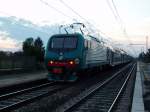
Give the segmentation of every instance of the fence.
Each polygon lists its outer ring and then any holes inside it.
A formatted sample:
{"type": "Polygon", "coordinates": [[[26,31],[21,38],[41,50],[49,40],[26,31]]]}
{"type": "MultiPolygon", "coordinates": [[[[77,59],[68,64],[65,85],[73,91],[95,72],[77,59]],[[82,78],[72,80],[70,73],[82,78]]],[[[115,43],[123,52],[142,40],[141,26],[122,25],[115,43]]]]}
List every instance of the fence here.
{"type": "Polygon", "coordinates": [[[35,69],[36,67],[36,62],[35,57],[29,56],[8,56],[4,57],[0,57],[0,70],[9,69],[19,69],[17,68],[26,69],[35,69]]]}

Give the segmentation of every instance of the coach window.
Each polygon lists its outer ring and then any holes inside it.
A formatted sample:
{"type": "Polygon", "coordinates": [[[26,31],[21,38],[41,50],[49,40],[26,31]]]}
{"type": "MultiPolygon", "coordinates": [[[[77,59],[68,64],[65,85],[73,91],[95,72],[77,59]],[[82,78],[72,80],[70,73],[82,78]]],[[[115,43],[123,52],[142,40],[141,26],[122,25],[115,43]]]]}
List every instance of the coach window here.
{"type": "Polygon", "coordinates": [[[92,42],[90,40],[90,48],[92,48],[92,42]]]}
{"type": "Polygon", "coordinates": [[[93,48],[93,44],[94,44],[92,40],[91,42],[91,50],[93,48]]]}
{"type": "Polygon", "coordinates": [[[88,41],[86,40],[84,40],[84,45],[87,50],[88,47],[88,41]]]}
{"type": "Polygon", "coordinates": [[[90,41],[88,41],[88,48],[92,48],[90,46],[90,41]]]}
{"type": "Polygon", "coordinates": [[[86,49],[86,40],[84,40],[84,46],[86,49]]]}

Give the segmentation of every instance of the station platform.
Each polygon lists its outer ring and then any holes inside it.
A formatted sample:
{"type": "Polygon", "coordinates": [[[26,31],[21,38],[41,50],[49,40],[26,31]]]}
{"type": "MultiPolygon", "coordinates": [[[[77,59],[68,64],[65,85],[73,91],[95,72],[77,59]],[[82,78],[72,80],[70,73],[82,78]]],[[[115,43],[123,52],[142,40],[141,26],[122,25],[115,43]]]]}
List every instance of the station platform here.
{"type": "Polygon", "coordinates": [[[143,94],[143,98],[144,104],[145,112],[150,112],[150,63],[146,63],[140,62],[139,64],[140,74],[141,72],[142,84],[143,94]]]}
{"type": "Polygon", "coordinates": [[[143,96],[143,92],[142,81],[140,69],[140,64],[141,63],[137,62],[137,67],[136,78],[134,92],[132,105],[132,109],[131,112],[145,112],[144,107],[143,96]]]}
{"type": "Polygon", "coordinates": [[[46,79],[47,72],[45,71],[42,71],[38,72],[34,72],[28,73],[30,72],[26,73],[20,73],[14,74],[16,73],[10,74],[6,74],[0,75],[0,88],[11,86],[19,84],[26,83],[38,80],[45,79],[46,79]]]}

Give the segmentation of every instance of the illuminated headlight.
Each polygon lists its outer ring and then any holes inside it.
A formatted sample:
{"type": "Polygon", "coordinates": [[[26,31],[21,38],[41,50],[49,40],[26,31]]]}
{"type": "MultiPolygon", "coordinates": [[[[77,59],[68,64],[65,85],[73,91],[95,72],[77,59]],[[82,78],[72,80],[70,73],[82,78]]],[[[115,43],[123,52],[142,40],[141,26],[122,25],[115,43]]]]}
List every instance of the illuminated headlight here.
{"type": "Polygon", "coordinates": [[[77,58],[74,60],[75,64],[79,64],[80,60],[77,58]]]}
{"type": "Polygon", "coordinates": [[[55,63],[51,60],[51,61],[48,62],[51,64],[55,63]]]}

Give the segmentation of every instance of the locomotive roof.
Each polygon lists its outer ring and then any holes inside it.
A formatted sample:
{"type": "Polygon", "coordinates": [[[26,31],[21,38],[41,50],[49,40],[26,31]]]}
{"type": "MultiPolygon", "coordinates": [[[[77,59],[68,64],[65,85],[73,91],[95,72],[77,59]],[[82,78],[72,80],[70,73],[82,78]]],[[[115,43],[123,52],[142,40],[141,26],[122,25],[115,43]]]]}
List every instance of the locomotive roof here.
{"type": "Polygon", "coordinates": [[[82,36],[82,34],[78,33],[75,33],[71,34],[55,34],[50,37],[59,36],[82,36]]]}

